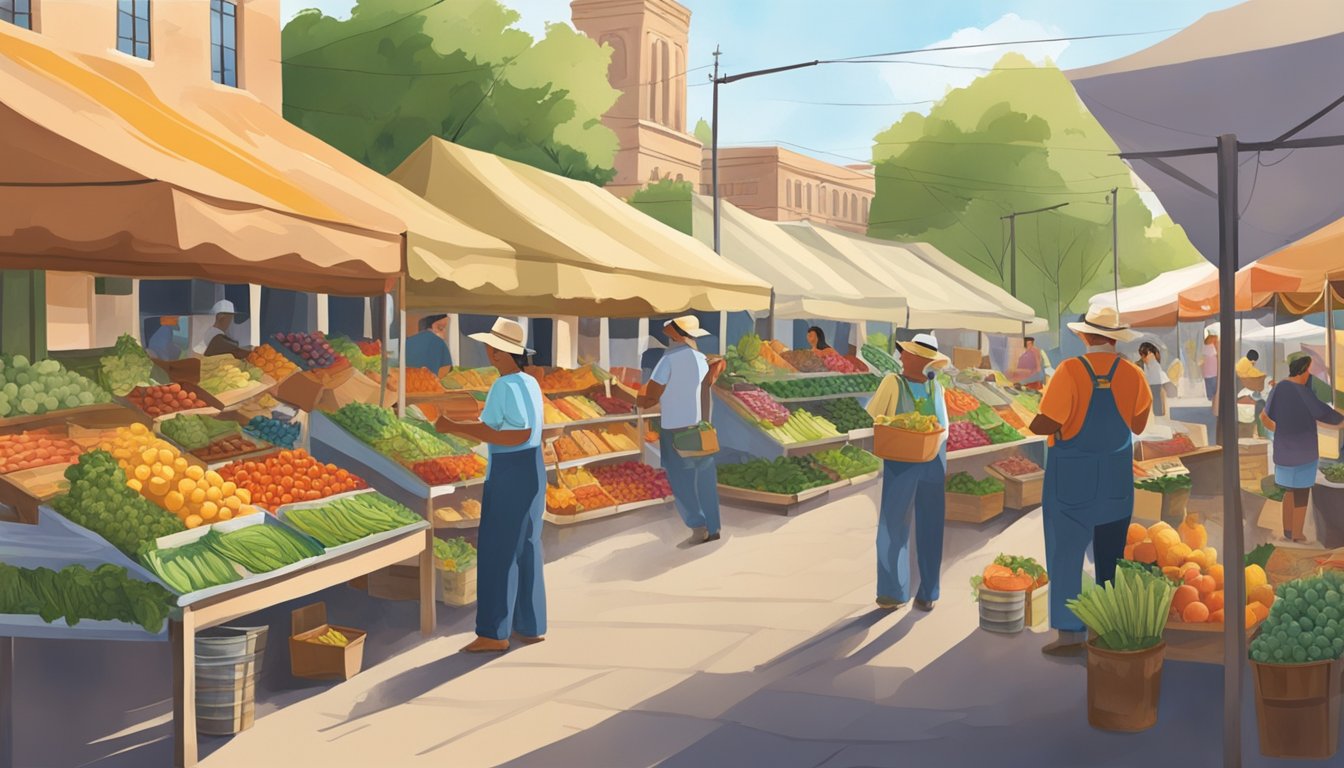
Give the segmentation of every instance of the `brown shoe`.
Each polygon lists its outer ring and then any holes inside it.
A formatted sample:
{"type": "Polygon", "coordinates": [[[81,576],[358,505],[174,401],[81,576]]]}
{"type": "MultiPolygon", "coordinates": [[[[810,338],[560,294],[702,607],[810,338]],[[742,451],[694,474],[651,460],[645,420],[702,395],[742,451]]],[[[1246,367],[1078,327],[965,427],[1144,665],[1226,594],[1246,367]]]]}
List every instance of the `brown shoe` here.
{"type": "Polygon", "coordinates": [[[525,645],[532,645],[546,641],[545,640],[545,636],[527,636],[515,633],[512,637],[525,645]]]}
{"type": "Polygon", "coordinates": [[[511,645],[508,640],[499,640],[479,636],[471,643],[463,648],[461,652],[468,653],[496,653],[508,651],[511,645]]]}
{"type": "Polygon", "coordinates": [[[1041,652],[1045,655],[1055,657],[1080,657],[1086,654],[1085,644],[1087,635],[1085,633],[1059,632],[1057,639],[1043,647],[1041,652]]]}
{"type": "Polygon", "coordinates": [[[906,605],[906,601],[900,601],[893,598],[883,596],[879,596],[876,601],[878,608],[887,611],[894,611],[902,608],[906,605]]]}

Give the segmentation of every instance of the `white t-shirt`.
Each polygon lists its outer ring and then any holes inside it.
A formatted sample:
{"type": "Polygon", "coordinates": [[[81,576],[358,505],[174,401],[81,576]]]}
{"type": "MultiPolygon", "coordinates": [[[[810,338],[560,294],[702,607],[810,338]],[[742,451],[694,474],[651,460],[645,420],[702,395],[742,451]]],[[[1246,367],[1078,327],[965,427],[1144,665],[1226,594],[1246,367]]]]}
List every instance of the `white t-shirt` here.
{"type": "Polygon", "coordinates": [[[194,348],[195,353],[204,355],[211,341],[216,337],[222,335],[226,335],[226,332],[217,327],[212,325],[206,332],[203,338],[194,348]]]}

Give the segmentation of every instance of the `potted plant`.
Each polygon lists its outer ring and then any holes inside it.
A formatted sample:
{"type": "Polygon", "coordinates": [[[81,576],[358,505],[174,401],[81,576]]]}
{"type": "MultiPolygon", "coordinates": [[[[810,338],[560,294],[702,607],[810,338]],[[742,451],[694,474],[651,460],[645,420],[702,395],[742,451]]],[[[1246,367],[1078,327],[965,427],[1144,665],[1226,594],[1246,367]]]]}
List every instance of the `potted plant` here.
{"type": "Polygon", "coordinates": [[[1025,628],[1035,627],[1048,617],[1048,577],[1044,568],[1033,558],[1000,554],[982,573],[971,578],[972,599],[980,604],[980,627],[988,631],[1005,634],[1015,634],[1025,628]]]}
{"type": "Polygon", "coordinates": [[[1344,650],[1344,573],[1330,569],[1316,576],[1280,584],[1269,615],[1248,651],[1254,673],[1261,754],[1274,757],[1329,759],[1338,749],[1341,701],[1341,660],[1344,650]]]}
{"type": "Polygon", "coordinates": [[[1175,591],[1172,582],[1140,565],[1129,565],[1122,561],[1112,581],[1100,587],[1085,582],[1081,596],[1066,603],[1093,634],[1087,644],[1087,691],[1089,724],[1097,728],[1114,731],[1137,732],[1152,727],[1156,722],[1165,645],[1162,638],[1175,591]]]}

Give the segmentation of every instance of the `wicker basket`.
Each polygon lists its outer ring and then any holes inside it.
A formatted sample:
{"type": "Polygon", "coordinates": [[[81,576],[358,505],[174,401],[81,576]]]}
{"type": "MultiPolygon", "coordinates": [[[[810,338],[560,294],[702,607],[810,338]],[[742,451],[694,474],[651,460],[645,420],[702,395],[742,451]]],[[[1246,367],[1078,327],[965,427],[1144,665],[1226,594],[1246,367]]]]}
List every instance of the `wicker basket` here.
{"type": "Polygon", "coordinates": [[[874,430],[873,454],[884,460],[911,463],[923,463],[933,460],[937,455],[945,429],[940,429],[934,432],[916,432],[888,425],[875,425],[874,430]]]}

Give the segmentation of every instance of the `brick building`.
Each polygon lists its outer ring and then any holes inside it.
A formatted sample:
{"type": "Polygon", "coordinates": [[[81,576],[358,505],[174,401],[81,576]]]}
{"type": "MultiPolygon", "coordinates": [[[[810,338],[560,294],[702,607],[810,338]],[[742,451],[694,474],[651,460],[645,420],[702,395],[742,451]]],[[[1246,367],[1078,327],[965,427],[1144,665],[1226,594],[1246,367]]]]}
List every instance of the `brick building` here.
{"type": "MultiPolygon", "coordinates": [[[[719,152],[719,184],[721,197],[737,206],[762,218],[777,221],[808,220],[859,233],[866,233],[869,208],[875,189],[872,167],[867,165],[838,166],[778,146],[721,148],[719,152]]],[[[711,194],[711,153],[706,149],[703,154],[701,193],[711,194]]]]}

